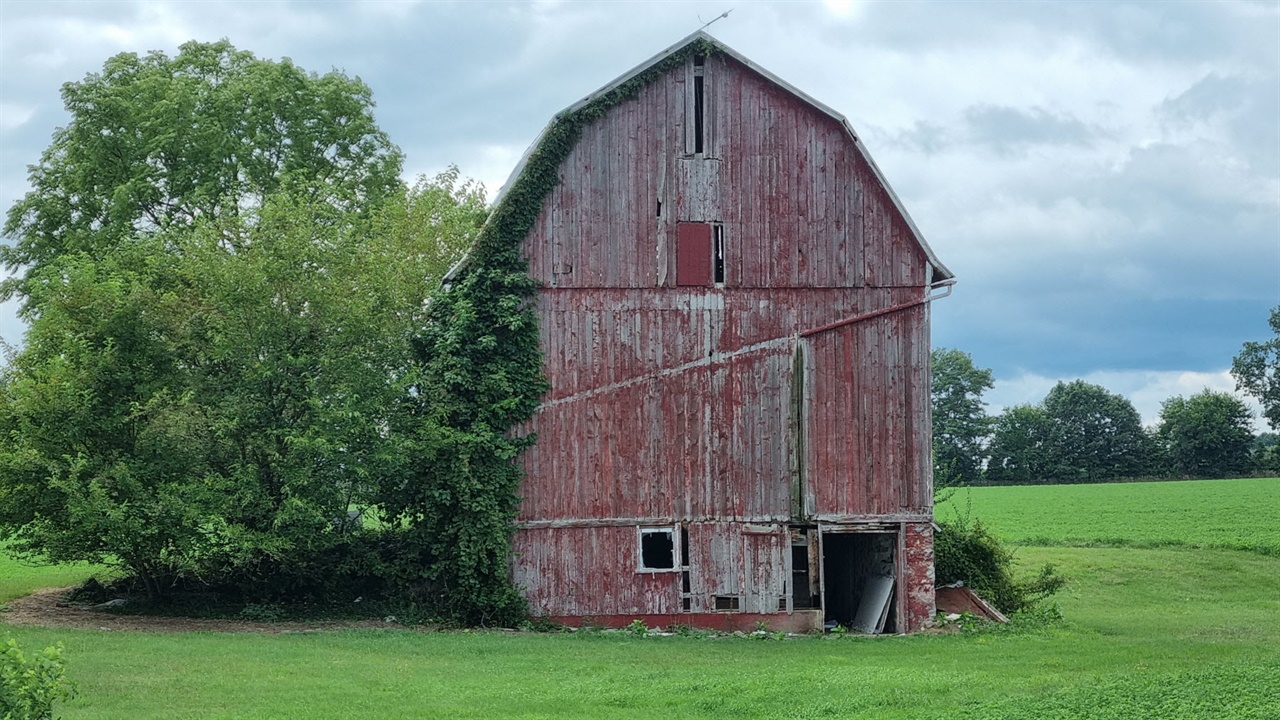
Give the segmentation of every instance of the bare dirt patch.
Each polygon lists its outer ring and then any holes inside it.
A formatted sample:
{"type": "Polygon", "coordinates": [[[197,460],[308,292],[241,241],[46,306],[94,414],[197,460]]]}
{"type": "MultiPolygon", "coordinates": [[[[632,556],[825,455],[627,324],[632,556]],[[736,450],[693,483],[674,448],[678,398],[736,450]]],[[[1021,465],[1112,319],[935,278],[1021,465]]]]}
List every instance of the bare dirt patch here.
{"type": "Polygon", "coordinates": [[[403,626],[372,619],[344,621],[337,620],[258,622],[239,620],[122,614],[105,610],[65,603],[62,598],[72,588],[50,588],[36,591],[30,595],[10,601],[7,610],[0,615],[0,620],[10,625],[160,633],[197,632],[247,633],[270,634],[312,632],[359,628],[386,628],[403,626]]]}

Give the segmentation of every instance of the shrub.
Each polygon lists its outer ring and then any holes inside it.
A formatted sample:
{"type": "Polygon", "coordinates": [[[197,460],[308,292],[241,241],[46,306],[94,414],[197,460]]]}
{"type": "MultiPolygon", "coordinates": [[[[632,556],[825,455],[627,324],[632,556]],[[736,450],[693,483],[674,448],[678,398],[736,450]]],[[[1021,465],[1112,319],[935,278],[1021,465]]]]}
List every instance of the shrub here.
{"type": "Polygon", "coordinates": [[[14,639],[8,639],[0,656],[0,718],[7,720],[45,720],[53,717],[53,705],[57,700],[71,698],[73,691],[64,674],[65,670],[61,643],[28,656],[14,639]]]}
{"type": "Polygon", "coordinates": [[[971,518],[967,513],[949,521],[938,521],[938,529],[934,535],[936,580],[939,586],[962,582],[1006,614],[1019,612],[1052,595],[1065,585],[1066,579],[1058,573],[1052,565],[1043,566],[1035,577],[1023,580],[1015,579],[1013,573],[1013,554],[979,520],[971,518]]]}

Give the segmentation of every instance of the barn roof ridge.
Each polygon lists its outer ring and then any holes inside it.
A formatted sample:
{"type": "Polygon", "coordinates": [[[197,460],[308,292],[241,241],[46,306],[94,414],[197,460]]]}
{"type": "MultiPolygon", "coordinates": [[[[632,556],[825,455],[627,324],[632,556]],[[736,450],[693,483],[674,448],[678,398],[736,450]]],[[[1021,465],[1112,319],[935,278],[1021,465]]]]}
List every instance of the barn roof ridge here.
{"type": "MultiPolygon", "coordinates": [[[[531,157],[558,120],[584,108],[593,101],[607,94],[648,70],[670,56],[697,42],[707,43],[796,97],[841,124],[904,220],[933,269],[932,280],[934,284],[954,279],[954,275],[937,257],[894,190],[845,116],[764,68],[705,31],[700,29],[687,36],[552,116],[523,154],[506,181],[494,196],[491,207],[496,210],[524,171],[531,157]]],[[[469,252],[446,273],[444,281],[449,283],[465,265],[470,256],[469,252]]]]}

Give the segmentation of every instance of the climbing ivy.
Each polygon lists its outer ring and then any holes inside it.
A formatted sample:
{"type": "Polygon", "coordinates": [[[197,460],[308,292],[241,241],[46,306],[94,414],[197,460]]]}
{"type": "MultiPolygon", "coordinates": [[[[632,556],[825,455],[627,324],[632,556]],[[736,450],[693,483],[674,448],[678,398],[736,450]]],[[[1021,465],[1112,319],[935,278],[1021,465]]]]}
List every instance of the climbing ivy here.
{"type": "Polygon", "coordinates": [[[524,602],[510,581],[509,558],[521,473],[515,457],[536,440],[533,435],[520,435],[516,428],[533,415],[549,386],[542,372],[537,318],[529,302],[537,288],[518,249],[540,214],[545,199],[559,181],[559,169],[586,127],[694,55],[712,56],[720,49],[706,38],[698,38],[636,75],[578,108],[555,117],[528,158],[523,169],[479,233],[461,269],[431,300],[428,325],[416,340],[424,375],[415,398],[419,455],[408,482],[388,494],[381,506],[389,519],[406,525],[411,550],[402,556],[410,560],[397,576],[401,583],[434,612],[467,624],[511,623],[527,611],[524,602]]]}

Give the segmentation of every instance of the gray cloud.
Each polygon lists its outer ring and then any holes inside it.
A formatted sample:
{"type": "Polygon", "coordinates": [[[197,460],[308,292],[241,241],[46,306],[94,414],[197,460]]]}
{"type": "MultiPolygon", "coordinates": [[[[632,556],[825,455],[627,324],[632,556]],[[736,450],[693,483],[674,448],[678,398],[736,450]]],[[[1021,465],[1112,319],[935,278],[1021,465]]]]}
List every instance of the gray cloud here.
{"type": "Polygon", "coordinates": [[[964,120],[970,136],[974,142],[1000,153],[1009,153],[1035,145],[1089,145],[1098,131],[1091,128],[1070,114],[1055,114],[1038,107],[1023,110],[1011,107],[983,104],[968,108],[964,113],[964,120]]]}
{"type": "MultiPolygon", "coordinates": [[[[1280,9],[1275,3],[863,2],[835,14],[819,3],[761,2],[742,5],[711,31],[747,56],[850,118],[938,254],[962,280],[954,295],[935,306],[935,342],[966,349],[1007,378],[1023,371],[1056,377],[1082,376],[1100,369],[1221,371],[1244,340],[1259,337],[1269,307],[1280,303],[1280,44],[1274,40],[1280,9]]],[[[42,3],[7,0],[0,4],[0,201],[6,208],[26,189],[24,166],[36,160],[55,127],[66,122],[57,88],[98,69],[116,51],[174,50],[181,41],[227,39],[263,57],[287,57],[315,72],[336,68],[364,79],[373,89],[380,123],[406,152],[408,171],[435,172],[451,162],[496,186],[550,116],[728,9],[720,2],[42,3]]],[[[15,322],[0,318],[6,338],[15,322]]]]}

